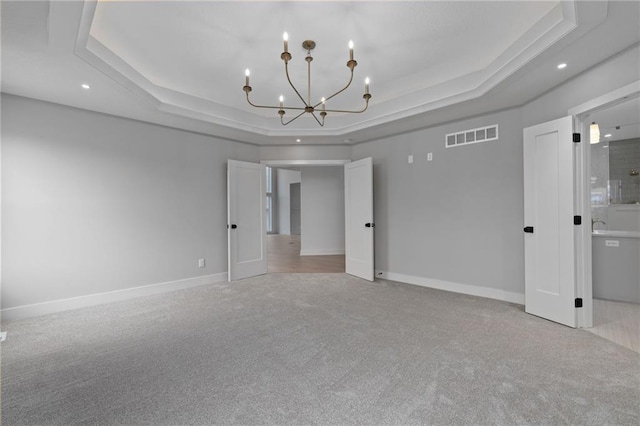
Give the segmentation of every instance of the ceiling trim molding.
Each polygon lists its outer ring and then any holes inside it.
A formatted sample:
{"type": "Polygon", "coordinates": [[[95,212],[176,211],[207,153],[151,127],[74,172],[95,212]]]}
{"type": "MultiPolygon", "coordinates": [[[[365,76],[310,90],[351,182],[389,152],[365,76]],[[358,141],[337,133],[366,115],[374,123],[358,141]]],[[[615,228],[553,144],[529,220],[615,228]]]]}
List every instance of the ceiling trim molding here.
{"type": "Polygon", "coordinates": [[[145,90],[145,78],[123,61],[115,55],[111,58],[111,63],[109,63],[100,56],[93,53],[91,48],[111,52],[90,36],[91,25],[93,21],[98,0],[86,1],[83,2],[83,7],[74,50],[74,54],[104,74],[112,80],[125,88],[135,95],[140,99],[156,108],[161,105],[161,101],[155,97],[147,90],[145,90]],[[115,63],[119,60],[119,66],[129,68],[126,73],[117,72],[115,63]]]}
{"type": "Polygon", "coordinates": [[[83,8],[74,50],[74,54],[135,95],[142,100],[160,111],[193,119],[246,131],[266,136],[268,135],[263,123],[259,126],[251,125],[246,122],[224,118],[209,112],[212,105],[219,105],[212,102],[165,88],[154,84],[112,51],[90,35],[91,27],[94,18],[98,0],[84,0],[83,8]]]}
{"type": "Polygon", "coordinates": [[[594,112],[600,109],[610,107],[631,98],[640,96],[640,80],[636,81],[599,97],[590,100],[582,104],[576,106],[568,110],[568,115],[577,117],[594,112]]]}
{"type": "Polygon", "coordinates": [[[98,0],[85,0],[77,36],[74,53],[83,60],[157,110],[171,114],[269,137],[318,136],[343,136],[360,130],[406,118],[481,97],[581,25],[586,32],[606,18],[607,7],[600,8],[585,22],[578,22],[577,15],[578,0],[562,1],[521,37],[495,59],[484,69],[429,87],[418,90],[400,98],[393,99],[370,106],[368,115],[354,123],[342,117],[335,117],[334,128],[303,129],[293,128],[282,129],[278,119],[271,119],[157,85],[152,82],[90,34],[98,0]]]}

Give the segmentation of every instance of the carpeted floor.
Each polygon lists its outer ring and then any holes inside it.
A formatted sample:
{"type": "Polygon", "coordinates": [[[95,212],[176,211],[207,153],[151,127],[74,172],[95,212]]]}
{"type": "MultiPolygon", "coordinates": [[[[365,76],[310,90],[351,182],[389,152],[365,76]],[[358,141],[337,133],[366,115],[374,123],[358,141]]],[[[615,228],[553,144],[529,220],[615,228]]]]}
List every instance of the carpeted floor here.
{"type": "Polygon", "coordinates": [[[343,274],[268,274],[270,275],[2,324],[9,338],[2,346],[2,425],[61,424],[378,424],[640,424],[640,355],[585,331],[572,329],[525,314],[519,305],[385,281],[368,282],[343,274]]]}

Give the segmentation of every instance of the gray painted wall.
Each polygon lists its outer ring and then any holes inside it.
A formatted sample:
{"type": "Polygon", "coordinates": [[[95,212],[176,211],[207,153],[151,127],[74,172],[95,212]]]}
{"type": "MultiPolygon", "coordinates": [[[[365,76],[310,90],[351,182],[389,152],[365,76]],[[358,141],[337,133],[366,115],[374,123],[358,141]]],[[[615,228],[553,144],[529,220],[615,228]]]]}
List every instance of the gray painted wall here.
{"type": "Polygon", "coordinates": [[[2,223],[3,235],[2,308],[11,307],[188,278],[226,271],[226,159],[259,161],[257,147],[139,122],[8,95],[2,95],[2,223]],[[206,258],[206,268],[198,268],[198,258],[206,258]]]}
{"type": "Polygon", "coordinates": [[[637,80],[640,73],[640,48],[635,46],[544,94],[521,107],[356,145],[351,156],[355,160],[370,156],[374,158],[374,196],[376,269],[422,279],[434,279],[519,293],[524,293],[524,272],[522,228],[523,210],[522,132],[525,127],[565,116],[569,109],[637,80]],[[444,146],[444,135],[451,132],[495,124],[500,125],[500,140],[448,149],[444,146]],[[433,162],[426,162],[427,152],[433,152],[433,162]],[[414,154],[414,164],[408,164],[406,157],[414,154]]]}
{"type": "Polygon", "coordinates": [[[290,222],[289,226],[291,235],[301,235],[301,182],[290,184],[290,222]]]}
{"type": "Polygon", "coordinates": [[[513,110],[466,120],[358,145],[354,148],[353,159],[373,157],[374,167],[375,267],[379,270],[423,278],[435,279],[520,293],[524,291],[522,222],[523,214],[522,128],[520,109],[513,110]],[[445,134],[494,124],[499,124],[499,140],[445,149],[445,134]],[[414,164],[408,164],[408,155],[414,155],[414,164]],[[433,161],[427,162],[428,152],[433,152],[433,161]]]}
{"type": "Polygon", "coordinates": [[[566,115],[568,109],[638,79],[640,51],[637,45],[518,108],[356,145],[328,146],[258,147],[11,96],[2,95],[2,215],[2,308],[217,273],[226,271],[226,159],[252,161],[271,159],[356,159],[372,156],[375,164],[376,268],[413,276],[523,293],[524,284],[522,225],[522,128],[566,115]],[[444,133],[499,123],[500,140],[445,150],[444,133]],[[207,268],[197,269],[197,258],[207,258],[207,268]],[[426,163],[426,153],[433,152],[435,160],[426,163]],[[416,157],[413,165],[406,164],[409,153],[416,157]]]}
{"type": "Polygon", "coordinates": [[[290,235],[291,231],[290,204],[290,183],[297,183],[301,181],[301,172],[292,170],[280,169],[275,169],[277,176],[277,210],[278,222],[276,231],[280,234],[290,235]]]}
{"type": "Polygon", "coordinates": [[[334,254],[344,253],[345,246],[344,195],[344,167],[304,167],[300,170],[302,174],[301,185],[301,255],[334,254]]]}

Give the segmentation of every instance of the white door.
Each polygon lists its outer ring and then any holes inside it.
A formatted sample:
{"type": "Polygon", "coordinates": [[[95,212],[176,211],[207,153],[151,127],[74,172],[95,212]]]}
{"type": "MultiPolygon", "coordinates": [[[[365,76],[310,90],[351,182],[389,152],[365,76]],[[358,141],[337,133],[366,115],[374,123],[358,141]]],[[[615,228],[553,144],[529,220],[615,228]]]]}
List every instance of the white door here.
{"type": "Polygon", "coordinates": [[[575,297],[574,218],[574,144],[572,140],[572,117],[559,119],[524,129],[524,192],[525,288],[525,312],[573,327],[576,327],[575,297]]]}
{"type": "Polygon", "coordinates": [[[227,190],[228,206],[228,277],[230,281],[267,273],[266,234],[266,173],[264,165],[232,160],[228,160],[227,190]]]}
{"type": "Polygon", "coordinates": [[[346,273],[357,276],[370,281],[374,281],[374,233],[373,210],[373,167],[371,158],[366,158],[361,160],[345,164],[345,265],[346,273]]]}

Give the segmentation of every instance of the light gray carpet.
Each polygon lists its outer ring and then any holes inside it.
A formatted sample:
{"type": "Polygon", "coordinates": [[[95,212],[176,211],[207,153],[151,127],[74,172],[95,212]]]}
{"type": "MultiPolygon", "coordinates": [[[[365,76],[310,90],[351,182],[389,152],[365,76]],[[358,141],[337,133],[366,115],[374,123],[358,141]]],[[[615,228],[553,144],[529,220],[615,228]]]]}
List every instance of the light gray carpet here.
{"type": "Polygon", "coordinates": [[[575,330],[525,314],[518,305],[384,281],[370,283],[342,274],[273,274],[234,282],[207,286],[156,296],[7,323],[8,341],[2,344],[2,424],[287,424],[640,424],[640,355],[582,330],[575,330]]]}

